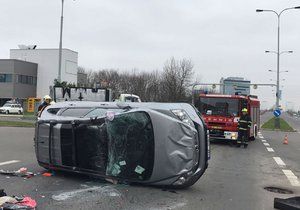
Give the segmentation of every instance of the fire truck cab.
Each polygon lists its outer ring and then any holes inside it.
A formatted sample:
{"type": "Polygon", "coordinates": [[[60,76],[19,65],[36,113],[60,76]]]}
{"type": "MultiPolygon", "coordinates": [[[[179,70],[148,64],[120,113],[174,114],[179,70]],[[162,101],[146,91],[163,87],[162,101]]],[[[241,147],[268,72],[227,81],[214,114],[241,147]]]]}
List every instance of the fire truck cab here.
{"type": "Polygon", "coordinates": [[[238,121],[241,115],[242,115],[241,110],[247,107],[249,116],[251,117],[252,123],[250,130],[249,137],[254,140],[260,127],[260,102],[256,96],[234,95],[203,94],[200,94],[198,98],[195,99],[195,105],[202,115],[210,133],[210,139],[216,139],[237,140],[238,136],[238,121]]]}

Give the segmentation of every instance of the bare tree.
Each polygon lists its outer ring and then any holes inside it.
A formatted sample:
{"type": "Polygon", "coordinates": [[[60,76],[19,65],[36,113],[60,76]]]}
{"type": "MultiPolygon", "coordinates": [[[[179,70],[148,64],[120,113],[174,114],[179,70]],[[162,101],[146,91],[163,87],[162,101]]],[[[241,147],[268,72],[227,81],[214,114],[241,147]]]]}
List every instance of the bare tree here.
{"type": "Polygon", "coordinates": [[[193,71],[193,65],[191,61],[186,59],[183,59],[179,61],[176,61],[174,57],[173,57],[165,63],[165,65],[163,69],[162,77],[163,79],[162,84],[163,90],[162,88],[163,101],[177,102],[178,101],[184,101],[186,100],[186,96],[188,89],[189,84],[190,86],[190,80],[194,72],[193,71]]]}
{"type": "Polygon", "coordinates": [[[177,60],[173,57],[165,63],[162,73],[157,70],[150,72],[144,72],[134,69],[130,72],[125,72],[119,73],[119,71],[115,69],[103,69],[96,72],[91,71],[87,72],[87,80],[89,85],[94,86],[94,84],[109,88],[113,90],[113,98],[115,98],[121,93],[132,93],[140,96],[143,101],[172,102],[185,101],[191,96],[189,89],[190,81],[193,74],[193,65],[191,61],[186,59],[177,60]]]}

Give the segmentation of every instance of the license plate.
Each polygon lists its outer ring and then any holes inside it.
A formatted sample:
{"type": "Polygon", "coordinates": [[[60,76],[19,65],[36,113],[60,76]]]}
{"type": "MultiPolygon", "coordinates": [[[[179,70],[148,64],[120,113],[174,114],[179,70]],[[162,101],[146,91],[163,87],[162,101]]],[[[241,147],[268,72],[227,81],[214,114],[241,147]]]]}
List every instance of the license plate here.
{"type": "Polygon", "coordinates": [[[226,132],[225,130],[224,135],[225,139],[231,139],[231,133],[230,132],[226,132]]]}

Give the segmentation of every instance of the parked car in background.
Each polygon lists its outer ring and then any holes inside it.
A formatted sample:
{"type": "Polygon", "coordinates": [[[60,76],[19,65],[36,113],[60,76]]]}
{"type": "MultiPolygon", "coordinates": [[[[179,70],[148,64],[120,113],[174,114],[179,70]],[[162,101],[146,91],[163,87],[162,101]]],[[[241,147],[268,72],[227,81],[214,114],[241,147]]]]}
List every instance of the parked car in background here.
{"type": "Polygon", "coordinates": [[[141,100],[139,96],[132,94],[120,94],[120,96],[114,101],[119,102],[141,102],[141,100]]]}
{"type": "Polygon", "coordinates": [[[47,107],[42,113],[36,124],[35,141],[35,150],[38,163],[46,169],[61,170],[93,175],[106,179],[151,185],[170,186],[182,188],[191,186],[200,178],[208,166],[209,152],[209,142],[206,127],[198,111],[192,105],[183,103],[126,103],[104,102],[78,102],[61,102],[47,107]]]}
{"type": "Polygon", "coordinates": [[[7,104],[5,104],[1,107],[0,108],[0,113],[11,114],[23,114],[23,109],[21,105],[19,104],[5,103],[7,104]]]}

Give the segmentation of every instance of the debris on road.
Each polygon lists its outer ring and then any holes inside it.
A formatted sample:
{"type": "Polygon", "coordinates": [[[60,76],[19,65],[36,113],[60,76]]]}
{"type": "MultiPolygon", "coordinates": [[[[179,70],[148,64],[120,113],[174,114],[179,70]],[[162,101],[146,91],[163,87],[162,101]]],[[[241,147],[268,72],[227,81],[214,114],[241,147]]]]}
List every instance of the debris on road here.
{"type": "Polygon", "coordinates": [[[0,197],[7,196],[7,195],[4,191],[4,189],[0,189],[0,197]]]}
{"type": "Polygon", "coordinates": [[[36,175],[35,174],[31,172],[28,172],[27,168],[22,167],[21,169],[20,167],[20,169],[16,171],[12,171],[4,170],[0,169],[0,174],[11,176],[15,176],[27,178],[27,179],[32,177],[36,175]]]}
{"type": "Polygon", "coordinates": [[[54,175],[52,172],[46,172],[42,174],[42,175],[46,177],[50,177],[54,175]]]}
{"type": "Polygon", "coordinates": [[[14,204],[18,202],[15,198],[8,196],[2,196],[4,197],[0,197],[0,206],[1,206],[5,203],[13,203],[14,204]]]}
{"type": "Polygon", "coordinates": [[[36,208],[37,204],[35,200],[27,196],[21,197],[23,196],[7,196],[7,195],[2,188],[0,191],[0,209],[7,210],[33,210],[36,208]]]}

